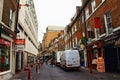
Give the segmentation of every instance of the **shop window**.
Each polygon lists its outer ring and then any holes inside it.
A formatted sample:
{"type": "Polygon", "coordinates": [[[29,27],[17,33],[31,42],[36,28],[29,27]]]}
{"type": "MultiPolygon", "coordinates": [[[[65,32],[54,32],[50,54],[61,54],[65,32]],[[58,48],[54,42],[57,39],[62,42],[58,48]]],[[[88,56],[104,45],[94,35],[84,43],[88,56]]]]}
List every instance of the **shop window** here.
{"type": "Polygon", "coordinates": [[[93,53],[93,59],[97,59],[98,55],[98,54],[97,50],[94,50],[93,53]]]}
{"type": "Polygon", "coordinates": [[[106,33],[107,35],[112,33],[113,31],[112,24],[112,20],[109,10],[104,16],[105,21],[106,33]]]}
{"type": "Polygon", "coordinates": [[[4,46],[5,45],[0,45],[0,72],[6,71],[10,69],[10,47],[4,46]]]}

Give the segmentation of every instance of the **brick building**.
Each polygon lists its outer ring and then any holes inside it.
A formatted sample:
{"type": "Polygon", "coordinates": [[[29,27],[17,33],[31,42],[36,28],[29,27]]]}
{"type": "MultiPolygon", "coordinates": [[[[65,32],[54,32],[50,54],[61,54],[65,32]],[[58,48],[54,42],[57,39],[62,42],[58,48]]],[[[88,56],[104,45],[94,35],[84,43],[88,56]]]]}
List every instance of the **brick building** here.
{"type": "Polygon", "coordinates": [[[103,56],[105,60],[105,70],[108,72],[119,72],[120,70],[119,68],[120,66],[119,62],[120,58],[116,56],[120,56],[119,54],[120,52],[118,51],[119,47],[115,47],[115,40],[116,42],[119,38],[120,32],[120,23],[118,22],[120,18],[120,11],[119,0],[113,0],[115,1],[109,0],[91,0],[93,1],[88,1],[88,2],[84,9],[85,19],[85,23],[87,31],[87,37],[89,41],[87,43],[87,52],[88,60],[90,60],[89,64],[88,65],[92,64],[92,66],[95,70],[97,65],[94,61],[94,60],[98,59],[96,58],[103,56]],[[89,32],[88,30],[89,28],[89,32]],[[91,55],[91,59],[90,57],[91,55]],[[111,64],[112,63],[114,64],[111,64]]]}
{"type": "Polygon", "coordinates": [[[46,32],[43,37],[42,44],[42,48],[44,51],[43,52],[47,54],[49,52],[49,48],[52,42],[54,42],[54,39],[58,37],[58,33],[59,34],[61,30],[64,30],[64,27],[58,26],[49,26],[46,28],[46,32]]]}
{"type": "MultiPolygon", "coordinates": [[[[105,71],[108,72],[120,72],[120,41],[119,37],[120,33],[120,5],[119,7],[120,1],[118,0],[82,0],[82,5],[80,9],[80,11],[78,11],[77,15],[74,16],[73,20],[67,27],[68,35],[67,42],[66,42],[68,46],[72,45],[69,48],[73,47],[74,43],[75,33],[73,35],[73,30],[76,25],[77,27],[77,31],[75,32],[79,32],[79,36],[82,35],[80,36],[82,37],[77,37],[77,43],[80,47],[78,48],[82,49],[81,47],[82,45],[87,46],[82,50],[80,50],[80,54],[83,56],[81,58],[83,61],[81,65],[89,67],[91,72],[92,72],[92,68],[95,69],[97,68],[97,64],[96,62],[99,57],[103,57],[104,59],[105,71]],[[112,63],[114,64],[111,64],[112,63]]],[[[77,33],[76,36],[78,35],[77,33]]]]}

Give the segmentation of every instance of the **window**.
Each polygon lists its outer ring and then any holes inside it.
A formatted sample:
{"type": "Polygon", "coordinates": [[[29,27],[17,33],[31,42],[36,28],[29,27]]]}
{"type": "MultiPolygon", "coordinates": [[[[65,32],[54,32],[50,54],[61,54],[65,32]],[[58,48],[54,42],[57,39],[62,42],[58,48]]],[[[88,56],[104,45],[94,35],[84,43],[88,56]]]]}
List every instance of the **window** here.
{"type": "Polygon", "coordinates": [[[99,28],[95,28],[95,38],[98,39],[100,35],[100,29],[99,28]]]}
{"type": "Polygon", "coordinates": [[[109,10],[105,15],[104,17],[105,21],[106,33],[107,35],[113,32],[112,24],[112,20],[109,10]]]}
{"type": "Polygon", "coordinates": [[[13,11],[14,10],[10,9],[9,21],[9,26],[11,26],[12,22],[13,15],[13,11]]]}
{"type": "Polygon", "coordinates": [[[77,31],[77,26],[75,24],[75,31],[77,31]]]}
{"type": "Polygon", "coordinates": [[[84,23],[84,16],[82,16],[82,23],[84,23]]]}
{"type": "Polygon", "coordinates": [[[75,38],[76,46],[78,43],[77,37],[75,38]]]}
{"type": "Polygon", "coordinates": [[[96,5],[95,0],[93,0],[91,4],[92,6],[92,10],[94,13],[96,5]]]}
{"type": "Polygon", "coordinates": [[[105,0],[102,0],[103,3],[105,0]]]}
{"type": "Polygon", "coordinates": [[[85,12],[86,17],[86,21],[89,17],[89,9],[87,8],[85,12]]]}
{"type": "Polygon", "coordinates": [[[2,72],[6,71],[10,69],[10,47],[4,46],[5,45],[0,45],[0,72],[2,72]]]}

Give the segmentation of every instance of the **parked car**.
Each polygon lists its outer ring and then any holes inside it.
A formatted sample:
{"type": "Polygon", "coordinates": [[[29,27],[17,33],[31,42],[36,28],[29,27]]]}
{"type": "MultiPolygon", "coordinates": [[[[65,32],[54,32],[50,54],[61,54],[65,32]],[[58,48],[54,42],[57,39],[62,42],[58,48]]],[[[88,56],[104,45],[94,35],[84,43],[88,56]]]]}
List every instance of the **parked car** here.
{"type": "Polygon", "coordinates": [[[60,66],[60,58],[63,52],[64,51],[57,51],[55,55],[55,62],[56,66],[60,66]]]}
{"type": "Polygon", "coordinates": [[[60,59],[60,63],[61,67],[62,68],[66,70],[71,69],[79,69],[80,67],[80,56],[78,50],[65,50],[62,54],[60,59]]]}

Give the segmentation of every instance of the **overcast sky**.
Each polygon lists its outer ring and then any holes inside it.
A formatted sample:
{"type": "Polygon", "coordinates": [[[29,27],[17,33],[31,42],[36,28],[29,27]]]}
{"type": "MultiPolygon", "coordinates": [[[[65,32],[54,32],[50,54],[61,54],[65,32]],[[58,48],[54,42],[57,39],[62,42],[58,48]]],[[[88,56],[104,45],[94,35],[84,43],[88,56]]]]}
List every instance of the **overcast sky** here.
{"type": "Polygon", "coordinates": [[[76,6],[80,6],[81,4],[81,0],[34,0],[34,3],[36,11],[37,18],[39,27],[38,33],[39,41],[42,42],[43,34],[44,33],[46,32],[46,27],[50,25],[57,26],[62,26],[64,27],[70,23],[70,19],[72,18],[76,11],[76,6]]]}

